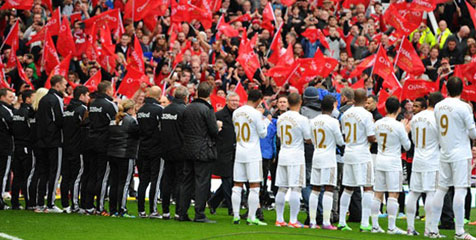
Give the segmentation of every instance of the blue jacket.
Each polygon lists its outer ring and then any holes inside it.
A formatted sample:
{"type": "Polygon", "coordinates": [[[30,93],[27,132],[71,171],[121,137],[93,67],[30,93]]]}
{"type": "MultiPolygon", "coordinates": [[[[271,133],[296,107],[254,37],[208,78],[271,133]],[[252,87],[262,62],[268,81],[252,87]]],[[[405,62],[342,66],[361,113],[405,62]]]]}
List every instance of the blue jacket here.
{"type": "Polygon", "coordinates": [[[276,151],[276,145],[277,123],[277,119],[273,118],[268,126],[267,132],[267,136],[264,138],[260,139],[260,144],[262,156],[262,158],[267,159],[273,159],[275,155],[276,151]]]}

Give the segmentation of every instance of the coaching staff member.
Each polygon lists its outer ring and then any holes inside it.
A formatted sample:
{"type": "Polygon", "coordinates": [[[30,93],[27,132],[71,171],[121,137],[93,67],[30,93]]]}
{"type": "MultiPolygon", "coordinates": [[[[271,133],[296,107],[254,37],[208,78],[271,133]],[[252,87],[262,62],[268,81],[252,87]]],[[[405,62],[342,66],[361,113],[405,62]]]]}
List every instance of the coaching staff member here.
{"type": "Polygon", "coordinates": [[[184,139],[183,132],[183,113],[185,110],[186,106],[185,102],[188,102],[189,93],[186,87],[178,86],[174,92],[174,98],[171,104],[166,107],[162,112],[161,123],[161,132],[162,142],[167,143],[168,144],[163,144],[163,154],[165,162],[164,166],[163,177],[161,184],[162,209],[163,213],[162,218],[165,220],[170,219],[170,199],[173,192],[176,199],[176,207],[175,214],[177,218],[180,211],[180,186],[182,185],[183,181],[184,156],[182,152],[182,148],[184,139]]]}
{"type": "Polygon", "coordinates": [[[110,216],[104,209],[104,200],[107,187],[107,183],[110,170],[107,154],[107,144],[109,136],[109,132],[108,128],[111,121],[115,119],[118,109],[117,105],[113,101],[112,97],[114,92],[112,85],[110,81],[103,81],[98,84],[98,90],[94,101],[90,104],[89,111],[90,126],[89,137],[92,147],[90,152],[89,159],[85,159],[90,167],[87,188],[87,195],[85,200],[86,210],[87,214],[94,214],[94,197],[97,196],[96,203],[96,209],[102,216],[110,216]]]}
{"type": "Polygon", "coordinates": [[[38,207],[37,212],[47,212],[60,213],[63,211],[53,204],[56,197],[56,188],[60,174],[63,154],[62,152],[63,136],[63,112],[64,108],[63,99],[63,94],[66,89],[67,83],[63,76],[55,75],[50,79],[51,87],[47,94],[40,100],[38,110],[36,116],[38,140],[39,151],[38,156],[39,176],[38,199],[38,207]],[[47,202],[47,208],[44,207],[44,197],[48,191],[47,202]]]}
{"type": "Polygon", "coordinates": [[[9,89],[4,88],[0,90],[0,210],[3,210],[6,206],[1,196],[5,190],[6,183],[10,172],[10,167],[13,150],[12,124],[13,114],[13,107],[12,105],[15,98],[13,91],[9,89]]]}
{"type": "Polygon", "coordinates": [[[204,212],[211,185],[211,171],[213,163],[217,157],[216,146],[215,139],[221,129],[222,122],[217,122],[213,108],[209,103],[210,95],[213,88],[208,82],[203,82],[199,84],[197,91],[198,93],[198,99],[194,100],[191,104],[187,106],[183,114],[183,126],[184,140],[183,149],[186,158],[184,166],[184,182],[180,191],[181,211],[179,215],[182,220],[186,220],[187,212],[189,207],[193,189],[195,189],[195,222],[212,223],[216,223],[207,218],[204,212]]]}

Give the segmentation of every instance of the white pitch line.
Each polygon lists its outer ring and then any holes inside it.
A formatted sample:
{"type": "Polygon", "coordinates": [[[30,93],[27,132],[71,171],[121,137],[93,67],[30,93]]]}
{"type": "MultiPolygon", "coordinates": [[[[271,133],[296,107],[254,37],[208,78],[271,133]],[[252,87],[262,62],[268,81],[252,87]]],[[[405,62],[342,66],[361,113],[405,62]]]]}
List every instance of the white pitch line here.
{"type": "Polygon", "coordinates": [[[10,240],[21,240],[23,239],[13,236],[9,235],[5,233],[0,233],[0,238],[2,238],[10,240]]]}

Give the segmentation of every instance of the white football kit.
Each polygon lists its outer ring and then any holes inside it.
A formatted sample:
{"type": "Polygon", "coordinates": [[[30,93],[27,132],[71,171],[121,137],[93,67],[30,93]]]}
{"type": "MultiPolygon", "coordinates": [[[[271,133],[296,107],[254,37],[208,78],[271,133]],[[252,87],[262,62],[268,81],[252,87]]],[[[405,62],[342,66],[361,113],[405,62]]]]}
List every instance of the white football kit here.
{"type": "Polygon", "coordinates": [[[439,133],[440,153],[440,164],[439,185],[446,187],[452,186],[461,188],[470,186],[470,176],[472,155],[469,134],[469,130],[474,130],[475,126],[471,108],[467,103],[455,98],[447,98],[436,104],[434,112],[439,133]]]}
{"type": "Polygon", "coordinates": [[[253,183],[262,181],[262,158],[259,139],[267,136],[267,127],[269,123],[258,110],[248,105],[244,105],[233,112],[233,123],[235,128],[236,144],[235,160],[233,172],[233,178],[235,182],[248,182],[253,183]]]}
{"type": "Polygon", "coordinates": [[[414,154],[412,166],[412,172],[410,182],[410,191],[421,192],[436,191],[438,175],[440,154],[438,138],[439,133],[437,127],[437,125],[433,111],[424,110],[413,117],[410,123],[411,125],[411,130],[412,140],[414,144],[414,154]]]}
{"type": "Polygon", "coordinates": [[[375,126],[374,126],[372,114],[362,107],[360,106],[354,106],[346,111],[341,118],[341,124],[342,130],[345,136],[345,140],[346,146],[344,155],[343,184],[344,186],[355,187],[361,186],[368,187],[372,186],[374,181],[374,175],[371,156],[367,137],[375,135],[375,126]]]}
{"type": "Polygon", "coordinates": [[[337,180],[336,145],[343,146],[344,142],[338,120],[326,114],[322,114],[312,119],[310,123],[313,144],[315,148],[314,150],[312,162],[311,185],[318,186],[327,185],[332,186],[336,186],[337,180]]]}
{"type": "Polygon", "coordinates": [[[276,174],[276,186],[281,187],[304,187],[306,183],[305,181],[306,177],[305,168],[304,143],[304,139],[311,139],[311,133],[309,125],[309,120],[296,111],[288,111],[279,116],[277,123],[277,133],[281,143],[281,146],[276,174]]]}
{"type": "Polygon", "coordinates": [[[388,117],[384,117],[375,123],[375,130],[378,146],[378,151],[375,164],[375,183],[374,190],[378,192],[400,192],[402,189],[402,183],[403,177],[402,172],[401,149],[402,145],[405,150],[410,150],[411,144],[408,135],[403,124],[392,118],[388,117]]]}

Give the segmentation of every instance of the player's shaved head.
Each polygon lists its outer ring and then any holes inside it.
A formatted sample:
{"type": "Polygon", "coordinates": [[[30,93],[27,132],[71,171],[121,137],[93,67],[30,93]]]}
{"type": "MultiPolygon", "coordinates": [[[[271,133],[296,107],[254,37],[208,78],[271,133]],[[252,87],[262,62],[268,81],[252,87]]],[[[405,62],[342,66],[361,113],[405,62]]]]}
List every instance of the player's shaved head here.
{"type": "Polygon", "coordinates": [[[287,98],[288,99],[288,103],[291,107],[299,105],[301,102],[301,98],[300,94],[296,93],[290,93],[287,98]]]}
{"type": "Polygon", "coordinates": [[[366,103],[367,99],[367,93],[364,89],[358,88],[360,89],[356,89],[354,93],[354,98],[356,105],[362,105],[366,103]]]}
{"type": "Polygon", "coordinates": [[[462,80],[458,77],[450,77],[447,82],[446,86],[448,91],[449,96],[453,97],[460,96],[462,92],[463,88],[463,84],[462,80]]]}
{"type": "Polygon", "coordinates": [[[387,113],[388,114],[392,114],[397,113],[400,107],[400,103],[398,99],[395,97],[390,97],[386,100],[385,105],[385,106],[387,113]]]}
{"type": "Polygon", "coordinates": [[[147,96],[153,98],[157,99],[161,97],[162,93],[162,91],[160,87],[156,86],[153,86],[147,89],[147,96]]]}

